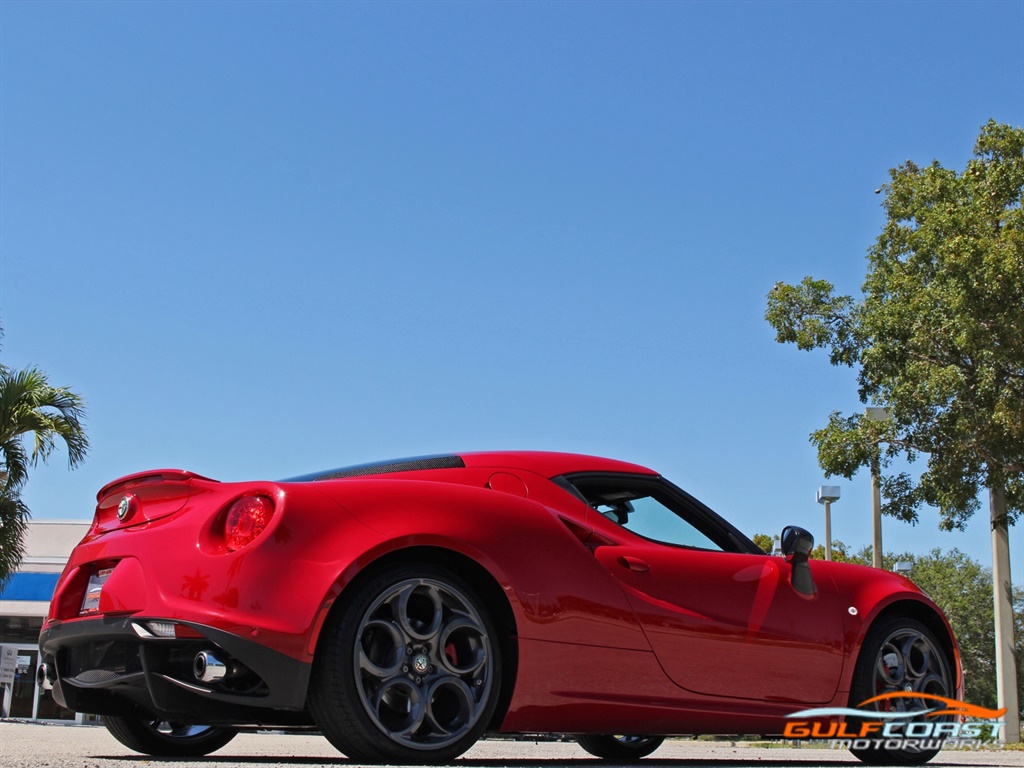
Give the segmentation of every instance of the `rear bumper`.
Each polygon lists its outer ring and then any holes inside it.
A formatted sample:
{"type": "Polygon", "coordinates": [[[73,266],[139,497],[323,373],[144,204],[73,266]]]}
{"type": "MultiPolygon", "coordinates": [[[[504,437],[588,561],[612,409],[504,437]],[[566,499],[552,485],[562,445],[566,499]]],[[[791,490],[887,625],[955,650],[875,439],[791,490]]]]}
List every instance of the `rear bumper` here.
{"type": "Polygon", "coordinates": [[[41,660],[47,668],[55,699],[67,708],[80,712],[220,725],[265,724],[303,724],[311,721],[304,710],[312,666],[258,643],[209,626],[177,620],[122,615],[65,621],[48,625],[40,635],[41,660]],[[193,673],[193,663],[198,652],[214,653],[226,666],[228,673],[221,679],[203,683],[193,673]],[[152,633],[151,621],[177,623],[185,636],[161,637],[152,633]]]}

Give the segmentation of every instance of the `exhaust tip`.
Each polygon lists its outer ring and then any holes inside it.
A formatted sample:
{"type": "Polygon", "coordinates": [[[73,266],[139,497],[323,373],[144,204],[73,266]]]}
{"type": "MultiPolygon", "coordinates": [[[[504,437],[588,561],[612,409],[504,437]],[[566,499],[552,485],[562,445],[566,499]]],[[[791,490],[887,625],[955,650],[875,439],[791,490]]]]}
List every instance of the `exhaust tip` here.
{"type": "Polygon", "coordinates": [[[209,651],[201,651],[195,656],[193,664],[193,670],[195,678],[199,681],[207,683],[219,681],[224,678],[227,672],[227,666],[209,651]]]}
{"type": "Polygon", "coordinates": [[[53,689],[53,681],[51,678],[50,669],[46,663],[42,663],[37,667],[36,674],[36,680],[37,684],[41,689],[49,691],[53,689]]]}

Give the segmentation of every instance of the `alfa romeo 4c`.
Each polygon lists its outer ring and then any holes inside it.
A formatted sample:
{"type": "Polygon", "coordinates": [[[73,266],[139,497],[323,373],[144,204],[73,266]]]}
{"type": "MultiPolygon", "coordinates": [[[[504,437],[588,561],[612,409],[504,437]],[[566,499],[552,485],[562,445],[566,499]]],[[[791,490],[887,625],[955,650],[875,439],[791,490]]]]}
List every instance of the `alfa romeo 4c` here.
{"type": "MultiPolygon", "coordinates": [[[[112,736],[135,751],[153,755],[203,755],[225,746],[239,730],[261,727],[317,729],[346,756],[363,762],[442,763],[455,758],[487,733],[573,734],[587,752],[609,759],[638,758],[655,750],[667,734],[783,733],[789,715],[812,708],[849,708],[890,692],[955,697],[962,683],[957,647],[946,618],[926,595],[900,575],[863,567],[808,560],[813,542],[808,532],[790,526],[782,532],[783,557],[766,554],[729,522],[651,469],[620,461],[570,454],[505,452],[435,456],[323,471],[282,481],[218,482],[186,471],[156,470],[120,478],[100,490],[93,523],[59,581],[41,636],[40,680],[69,709],[101,715],[112,736]]],[[[921,763],[937,749],[874,745],[853,751],[867,762],[921,763]]],[[[884,699],[885,707],[928,708],[911,697],[884,699]]]]}

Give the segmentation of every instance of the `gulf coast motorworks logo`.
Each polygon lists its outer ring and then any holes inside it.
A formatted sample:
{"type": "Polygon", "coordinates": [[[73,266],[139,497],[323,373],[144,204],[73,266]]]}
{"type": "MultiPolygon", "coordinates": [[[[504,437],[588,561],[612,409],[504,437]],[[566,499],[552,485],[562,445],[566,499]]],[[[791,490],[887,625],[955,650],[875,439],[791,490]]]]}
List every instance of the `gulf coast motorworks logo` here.
{"type": "Polygon", "coordinates": [[[932,694],[900,691],[883,694],[866,700],[856,708],[822,708],[808,709],[789,714],[783,738],[799,740],[828,740],[832,749],[932,750],[945,746],[976,748],[997,743],[1005,723],[999,719],[1006,713],[1006,709],[993,710],[932,694]],[[922,709],[909,708],[924,705],[922,709]]]}

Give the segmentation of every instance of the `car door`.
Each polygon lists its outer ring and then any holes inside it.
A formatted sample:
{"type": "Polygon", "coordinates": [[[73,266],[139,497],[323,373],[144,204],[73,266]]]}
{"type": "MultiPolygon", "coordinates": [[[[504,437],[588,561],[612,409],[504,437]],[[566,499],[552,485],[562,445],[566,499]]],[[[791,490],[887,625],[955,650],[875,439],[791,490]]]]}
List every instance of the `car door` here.
{"type": "Polygon", "coordinates": [[[758,700],[818,704],[830,701],[836,692],[843,663],[843,605],[831,580],[820,573],[813,596],[799,593],[790,584],[790,566],[783,558],[754,553],[755,547],[719,517],[663,479],[606,476],[578,481],[578,488],[593,508],[593,529],[603,543],[593,548],[596,559],[620,584],[666,674],[680,687],[702,694],[758,700]]]}

